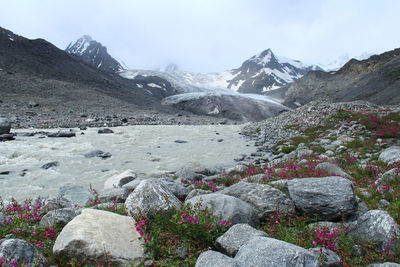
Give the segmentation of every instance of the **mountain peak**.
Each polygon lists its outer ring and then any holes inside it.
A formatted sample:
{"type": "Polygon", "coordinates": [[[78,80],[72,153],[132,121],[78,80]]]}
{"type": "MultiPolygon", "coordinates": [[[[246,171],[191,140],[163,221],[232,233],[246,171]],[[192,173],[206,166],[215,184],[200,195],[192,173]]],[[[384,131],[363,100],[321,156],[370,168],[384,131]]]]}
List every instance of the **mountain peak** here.
{"type": "Polygon", "coordinates": [[[86,34],[81,37],[74,43],[71,42],[68,46],[65,51],[70,54],[73,54],[80,57],[81,59],[97,68],[107,71],[112,72],[116,72],[124,69],[120,63],[108,54],[107,48],[100,43],[96,41],[90,36],[86,34]]]}

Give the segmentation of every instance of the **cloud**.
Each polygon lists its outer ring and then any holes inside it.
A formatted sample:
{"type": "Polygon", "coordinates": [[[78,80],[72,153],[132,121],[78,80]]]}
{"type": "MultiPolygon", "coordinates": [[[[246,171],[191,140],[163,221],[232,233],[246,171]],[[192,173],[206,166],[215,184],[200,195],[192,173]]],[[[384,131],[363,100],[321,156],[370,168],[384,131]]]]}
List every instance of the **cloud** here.
{"type": "Polygon", "coordinates": [[[312,63],[327,63],[346,53],[353,57],[367,51],[374,52],[382,52],[400,46],[400,36],[396,34],[400,19],[397,13],[400,8],[400,1],[392,0],[356,0],[352,1],[338,0],[286,0],[280,1],[258,0],[168,0],[154,0],[140,1],[116,0],[112,1],[98,0],[79,1],[75,0],[20,0],[18,1],[4,1],[0,14],[0,25],[22,35],[32,38],[44,38],[63,49],[72,41],[87,33],[105,45],[112,55],[123,60],[132,68],[144,68],[153,69],[172,62],[179,64],[182,68],[194,71],[218,71],[238,67],[244,60],[265,49],[270,48],[277,54],[312,63]]]}

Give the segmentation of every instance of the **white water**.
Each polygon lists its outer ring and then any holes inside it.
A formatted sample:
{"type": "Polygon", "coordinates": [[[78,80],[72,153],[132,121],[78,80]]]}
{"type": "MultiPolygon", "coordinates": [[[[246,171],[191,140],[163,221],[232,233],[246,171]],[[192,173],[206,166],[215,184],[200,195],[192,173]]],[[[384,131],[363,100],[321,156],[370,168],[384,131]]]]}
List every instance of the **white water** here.
{"type": "MultiPolygon", "coordinates": [[[[236,163],[232,160],[240,154],[249,154],[255,151],[255,147],[238,134],[242,126],[228,125],[182,126],[129,126],[112,128],[115,134],[97,134],[98,128],[89,128],[82,136],[79,130],[75,129],[77,136],[70,138],[41,138],[37,135],[30,137],[17,136],[16,141],[0,142],[0,172],[11,171],[9,175],[0,175],[0,196],[4,199],[12,196],[19,200],[41,196],[55,196],[62,185],[80,185],[87,188],[91,185],[98,190],[102,189],[105,180],[115,174],[131,169],[138,173],[154,173],[175,171],[190,161],[197,161],[210,168],[217,166],[230,167],[236,163]],[[84,158],[84,154],[97,149],[111,153],[112,157],[104,160],[100,158],[84,158]],[[44,170],[40,166],[53,161],[59,161],[59,166],[44,170]],[[188,143],[174,143],[177,139],[188,141],[188,143]],[[28,169],[25,175],[21,177],[21,173],[24,169],[28,169]],[[217,139],[224,139],[218,143],[217,139]]],[[[39,130],[29,129],[31,130],[16,130],[15,132],[30,132],[39,130]]]]}

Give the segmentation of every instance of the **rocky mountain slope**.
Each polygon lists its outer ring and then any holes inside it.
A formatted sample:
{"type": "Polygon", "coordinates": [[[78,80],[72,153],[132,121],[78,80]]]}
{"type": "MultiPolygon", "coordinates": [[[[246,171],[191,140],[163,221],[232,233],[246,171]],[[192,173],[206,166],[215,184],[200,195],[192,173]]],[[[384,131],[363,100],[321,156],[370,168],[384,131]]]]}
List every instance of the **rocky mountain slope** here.
{"type": "Polygon", "coordinates": [[[88,35],[85,35],[80,38],[74,43],[71,42],[65,50],[68,53],[73,54],[78,56],[86,62],[99,69],[111,72],[115,72],[120,71],[124,69],[122,65],[116,60],[107,53],[107,48],[100,43],[94,40],[88,35]]]}
{"type": "Polygon", "coordinates": [[[1,96],[0,111],[9,117],[17,117],[21,118],[46,114],[47,117],[71,116],[75,117],[92,112],[104,116],[117,114],[123,112],[132,114],[142,112],[157,111],[175,113],[176,111],[160,104],[160,100],[164,97],[175,93],[169,82],[158,77],[139,77],[131,81],[125,79],[116,74],[103,71],[93,67],[80,59],[61,50],[43,39],[29,40],[0,27],[0,86],[1,96]]]}
{"type": "Polygon", "coordinates": [[[252,93],[261,94],[268,91],[276,89],[293,81],[300,78],[312,70],[323,70],[317,66],[313,65],[312,66],[306,65],[299,61],[275,56],[273,52],[269,49],[268,49],[252,57],[243,63],[240,68],[231,70],[230,72],[234,77],[228,81],[228,88],[243,93],[252,93]]]}
{"type": "Polygon", "coordinates": [[[289,105],[295,102],[299,104],[305,104],[313,100],[327,100],[336,102],[358,100],[366,100],[378,104],[395,104],[400,102],[400,96],[398,93],[400,89],[400,49],[396,49],[379,55],[375,55],[365,60],[360,61],[353,59],[348,62],[339,70],[335,72],[329,72],[313,71],[291,84],[288,89],[286,96],[285,103],[289,105]]]}
{"type": "Polygon", "coordinates": [[[267,49],[259,54],[252,57],[244,62],[239,68],[225,71],[218,73],[197,73],[180,70],[175,64],[171,64],[163,70],[147,71],[149,70],[126,70],[120,72],[121,76],[128,78],[133,78],[139,75],[153,75],[161,77],[168,80],[181,93],[201,92],[228,89],[235,92],[244,93],[262,94],[288,84],[301,77],[310,71],[316,69],[323,70],[317,66],[304,64],[299,61],[275,56],[271,50],[267,49]]]}

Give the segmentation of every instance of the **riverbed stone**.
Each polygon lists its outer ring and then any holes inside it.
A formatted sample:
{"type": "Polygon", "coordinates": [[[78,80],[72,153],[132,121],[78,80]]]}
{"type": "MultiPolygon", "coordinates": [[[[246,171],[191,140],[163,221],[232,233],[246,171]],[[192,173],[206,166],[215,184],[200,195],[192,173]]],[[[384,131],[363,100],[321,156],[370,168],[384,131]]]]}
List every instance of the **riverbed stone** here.
{"type": "Polygon", "coordinates": [[[54,162],[50,162],[45,164],[41,166],[42,169],[46,169],[46,170],[53,167],[56,167],[60,164],[56,161],[52,161],[54,162]]]}
{"type": "Polygon", "coordinates": [[[295,208],[293,201],[279,190],[275,188],[268,185],[255,183],[240,182],[224,189],[217,193],[233,196],[242,200],[251,205],[254,209],[259,219],[262,220],[269,216],[273,214],[277,211],[282,214],[294,214],[295,208]]]}
{"type": "Polygon", "coordinates": [[[293,201],[297,209],[302,213],[316,217],[320,220],[334,221],[338,221],[343,218],[351,217],[356,213],[358,206],[351,181],[339,176],[329,176],[331,177],[313,178],[309,178],[295,179],[288,181],[285,187],[290,197],[293,201]]]}
{"type": "Polygon", "coordinates": [[[228,267],[236,267],[234,259],[216,251],[209,250],[204,252],[200,254],[196,262],[196,263],[195,267],[215,267],[219,266],[228,267]]]}
{"type": "Polygon", "coordinates": [[[370,210],[359,217],[356,224],[352,228],[348,234],[350,238],[356,241],[369,241],[376,242],[376,249],[382,250],[389,246],[390,243],[393,243],[393,239],[400,235],[400,231],[399,227],[394,219],[390,215],[387,211],[381,210],[370,210]]]}
{"type": "Polygon", "coordinates": [[[80,206],[82,206],[86,205],[91,198],[93,198],[93,196],[90,191],[82,186],[76,185],[68,185],[66,186],[60,187],[59,191],[59,195],[63,198],[68,199],[71,203],[76,204],[80,206]]]}
{"type": "Polygon", "coordinates": [[[400,161],[400,146],[392,146],[382,151],[379,156],[379,160],[381,160],[388,164],[392,164],[392,163],[400,161]]]}
{"type": "Polygon", "coordinates": [[[179,179],[181,179],[186,182],[190,182],[196,180],[200,180],[205,177],[204,176],[209,174],[207,168],[198,162],[188,162],[178,170],[175,174],[179,179]]]}
{"type": "Polygon", "coordinates": [[[276,266],[298,266],[313,267],[318,266],[318,258],[311,252],[301,247],[279,240],[267,237],[256,236],[253,237],[241,247],[235,257],[236,266],[255,266],[259,267],[276,266]]]}
{"type": "Polygon", "coordinates": [[[9,134],[11,129],[11,123],[10,119],[9,119],[5,117],[1,117],[0,115],[0,135],[7,134],[9,134]]]}
{"type": "Polygon", "coordinates": [[[216,246],[219,251],[229,256],[234,257],[239,249],[243,245],[248,241],[254,236],[269,236],[266,232],[258,230],[254,228],[247,224],[240,223],[234,225],[226,232],[216,240],[216,246]]]}
{"type": "Polygon", "coordinates": [[[114,175],[106,180],[104,183],[104,189],[119,187],[121,187],[126,184],[137,178],[137,174],[132,170],[127,170],[119,174],[114,175]]]}
{"type": "Polygon", "coordinates": [[[42,227],[54,227],[56,224],[61,225],[65,225],[78,215],[78,213],[75,209],[71,208],[64,208],[62,209],[58,209],[50,211],[42,217],[42,218],[39,224],[42,227]]]}
{"type": "Polygon", "coordinates": [[[368,265],[367,267],[400,267],[400,264],[392,262],[385,262],[383,263],[376,263],[368,265]]]}
{"type": "Polygon", "coordinates": [[[109,134],[114,133],[114,131],[108,128],[103,128],[98,130],[98,134],[109,134]]]}
{"type": "Polygon", "coordinates": [[[196,196],[202,195],[206,194],[211,193],[213,192],[209,190],[197,189],[195,189],[191,191],[190,192],[185,199],[185,201],[186,201],[196,196]]]}
{"type": "Polygon", "coordinates": [[[65,256],[69,258],[74,258],[82,260],[86,263],[93,263],[96,261],[103,261],[107,257],[113,266],[131,266],[130,262],[138,263],[144,259],[144,250],[142,241],[140,239],[140,234],[136,231],[135,222],[130,216],[123,216],[110,212],[92,209],[83,209],[81,215],[76,217],[65,226],[57,238],[53,247],[53,253],[58,256],[65,256]]]}
{"type": "Polygon", "coordinates": [[[47,261],[39,251],[31,244],[21,239],[2,239],[0,242],[0,258],[6,258],[10,263],[14,260],[22,265],[22,263],[28,264],[30,266],[37,266],[41,267],[45,265],[47,261]]]}
{"type": "Polygon", "coordinates": [[[109,152],[105,152],[101,150],[96,150],[89,152],[85,154],[84,155],[85,158],[89,158],[98,157],[104,159],[106,159],[112,156],[113,155],[109,152]]]}
{"type": "Polygon", "coordinates": [[[127,198],[128,197],[130,192],[128,189],[124,188],[107,188],[102,190],[101,190],[98,196],[100,201],[102,202],[104,201],[109,202],[114,201],[118,203],[124,203],[127,198]]]}
{"type": "Polygon", "coordinates": [[[187,196],[190,192],[190,190],[182,185],[168,179],[164,179],[164,177],[161,181],[177,198],[183,201],[187,196]]]}
{"type": "Polygon", "coordinates": [[[174,208],[178,210],[181,206],[181,203],[177,197],[172,193],[164,183],[158,179],[153,178],[151,179],[143,180],[129,196],[125,202],[126,208],[129,214],[136,216],[142,215],[146,217],[153,217],[155,214],[167,211],[174,208]]]}
{"type": "Polygon", "coordinates": [[[41,201],[41,207],[40,212],[41,214],[45,214],[52,210],[67,208],[72,208],[73,206],[70,200],[67,199],[60,196],[58,197],[49,197],[43,200],[39,200],[41,201]]]}
{"type": "Polygon", "coordinates": [[[190,204],[193,208],[198,202],[201,210],[207,208],[216,216],[221,216],[225,220],[231,219],[230,220],[232,224],[243,223],[247,223],[256,228],[259,224],[259,220],[256,213],[251,205],[235,197],[218,193],[212,193],[208,194],[196,196],[186,201],[185,200],[185,204],[190,204]]]}
{"type": "Polygon", "coordinates": [[[71,130],[61,130],[59,131],[54,133],[50,133],[49,132],[48,137],[59,138],[67,138],[74,137],[76,136],[75,132],[74,132],[71,130]]]}
{"type": "Polygon", "coordinates": [[[330,267],[340,267],[344,265],[341,263],[341,259],[339,255],[337,255],[334,251],[327,249],[323,247],[314,247],[314,248],[307,249],[317,257],[315,258],[321,258],[319,257],[323,256],[323,265],[321,266],[330,267]]]}

